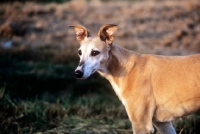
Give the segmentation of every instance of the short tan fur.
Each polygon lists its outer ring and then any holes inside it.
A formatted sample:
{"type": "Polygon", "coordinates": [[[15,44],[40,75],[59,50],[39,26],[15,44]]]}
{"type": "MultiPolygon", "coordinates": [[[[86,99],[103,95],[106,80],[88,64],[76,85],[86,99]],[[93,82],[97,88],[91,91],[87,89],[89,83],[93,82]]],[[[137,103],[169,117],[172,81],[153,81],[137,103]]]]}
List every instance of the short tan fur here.
{"type": "Polygon", "coordinates": [[[79,65],[75,71],[76,78],[87,78],[96,71],[109,80],[113,88],[125,107],[129,118],[132,123],[134,134],[149,134],[154,133],[154,129],[153,124],[161,134],[174,134],[176,133],[171,123],[172,120],[179,117],[190,114],[196,111],[200,108],[200,54],[185,56],[162,56],[146,54],[141,54],[134,52],[113,44],[114,39],[113,35],[117,28],[117,26],[112,24],[102,25],[97,36],[91,36],[86,28],[80,25],[73,26],[76,32],[77,39],[80,43],[79,53],[80,59],[79,65]]]}

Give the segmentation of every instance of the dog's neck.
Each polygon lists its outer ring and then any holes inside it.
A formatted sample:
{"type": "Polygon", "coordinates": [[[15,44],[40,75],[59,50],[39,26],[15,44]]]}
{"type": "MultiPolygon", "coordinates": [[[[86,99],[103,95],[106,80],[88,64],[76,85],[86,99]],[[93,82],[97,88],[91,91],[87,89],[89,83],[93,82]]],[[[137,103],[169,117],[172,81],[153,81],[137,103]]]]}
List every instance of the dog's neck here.
{"type": "Polygon", "coordinates": [[[99,71],[100,74],[108,79],[111,77],[117,78],[124,77],[133,67],[137,58],[140,54],[133,51],[131,51],[117,45],[115,45],[113,44],[111,49],[109,53],[109,58],[106,64],[104,71],[99,71]]]}
{"type": "Polygon", "coordinates": [[[123,79],[124,79],[126,75],[131,71],[134,66],[137,58],[139,55],[138,53],[131,51],[128,50],[119,46],[113,44],[111,49],[110,51],[109,58],[106,65],[105,71],[99,71],[99,73],[107,79],[111,84],[119,98],[123,101],[122,97],[120,95],[123,90],[122,84],[123,82],[122,78],[123,79]]]}

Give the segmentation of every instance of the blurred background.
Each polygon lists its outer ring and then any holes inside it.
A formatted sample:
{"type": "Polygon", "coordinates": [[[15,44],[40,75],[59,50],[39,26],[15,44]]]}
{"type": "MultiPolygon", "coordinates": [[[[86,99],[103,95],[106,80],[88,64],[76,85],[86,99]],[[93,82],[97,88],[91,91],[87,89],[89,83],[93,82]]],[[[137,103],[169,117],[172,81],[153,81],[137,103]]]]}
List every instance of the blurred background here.
{"type": "MultiPolygon", "coordinates": [[[[60,134],[127,134],[132,133],[131,123],[129,121],[123,106],[112,89],[108,81],[100,76],[96,73],[86,80],[76,80],[73,73],[79,61],[77,51],[79,44],[75,37],[75,33],[73,29],[68,28],[69,25],[81,24],[88,28],[92,35],[96,35],[100,27],[104,24],[112,23],[118,25],[114,43],[126,48],[141,53],[164,55],[186,55],[200,53],[200,2],[197,0],[176,0],[172,1],[164,0],[129,0],[125,1],[103,0],[31,0],[1,0],[0,3],[0,133],[5,134],[23,134],[34,133],[39,134],[43,133],[60,134]]],[[[178,134],[198,134],[200,125],[200,112],[192,115],[175,120],[173,123],[178,134]]]]}

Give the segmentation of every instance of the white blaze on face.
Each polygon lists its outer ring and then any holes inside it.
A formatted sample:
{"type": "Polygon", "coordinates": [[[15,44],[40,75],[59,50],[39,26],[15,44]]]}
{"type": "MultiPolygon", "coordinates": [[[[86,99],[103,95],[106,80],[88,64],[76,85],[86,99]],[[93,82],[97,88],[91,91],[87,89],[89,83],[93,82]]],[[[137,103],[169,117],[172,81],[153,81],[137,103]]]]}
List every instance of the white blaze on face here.
{"type": "Polygon", "coordinates": [[[104,64],[106,60],[107,62],[108,57],[108,53],[109,49],[107,48],[105,43],[101,41],[98,37],[92,37],[85,39],[81,44],[81,45],[79,49],[80,50],[82,54],[80,56],[80,63],[76,70],[81,70],[83,73],[83,78],[87,78],[88,77],[95,72],[105,67],[101,64],[104,64]],[[96,51],[100,53],[94,56],[92,54],[93,51],[96,51]]]}

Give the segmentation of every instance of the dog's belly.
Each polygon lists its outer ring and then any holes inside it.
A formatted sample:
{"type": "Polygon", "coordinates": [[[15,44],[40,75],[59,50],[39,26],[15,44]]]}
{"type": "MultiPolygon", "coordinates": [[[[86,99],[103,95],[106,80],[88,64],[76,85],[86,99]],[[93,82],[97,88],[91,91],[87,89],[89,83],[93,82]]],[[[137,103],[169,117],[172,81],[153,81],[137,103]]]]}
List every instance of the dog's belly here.
{"type": "Polygon", "coordinates": [[[179,100],[173,101],[169,101],[162,105],[158,105],[155,111],[154,118],[157,121],[164,122],[174,120],[172,119],[177,118],[186,115],[190,114],[200,109],[200,96],[194,96],[191,98],[187,98],[183,101],[177,101],[179,100]]]}
{"type": "MultiPolygon", "coordinates": [[[[164,84],[164,86],[161,86],[158,88],[162,90],[156,90],[154,96],[155,94],[156,103],[157,109],[156,107],[155,116],[156,120],[164,122],[165,121],[170,121],[174,119],[175,118],[190,114],[194,112],[200,108],[200,82],[198,78],[191,80],[185,78],[183,83],[178,82],[181,80],[174,80],[173,78],[173,82],[171,81],[172,79],[167,82],[172,83],[174,82],[174,84],[164,84]]],[[[180,77],[183,78],[185,77],[180,77]]]]}
{"type": "Polygon", "coordinates": [[[200,82],[198,78],[191,80],[185,78],[185,82],[181,83],[179,81],[181,80],[174,80],[173,78],[173,82],[170,80],[168,80],[169,83],[173,83],[171,84],[162,84],[165,86],[159,86],[157,90],[154,90],[154,95],[156,102],[156,108],[154,116],[156,120],[161,121],[169,121],[174,119],[175,118],[190,114],[190,113],[194,112],[199,109],[200,109],[200,82]]]}
{"type": "Polygon", "coordinates": [[[200,108],[200,55],[193,55],[195,56],[190,56],[183,58],[177,58],[167,59],[163,58],[163,60],[158,60],[152,65],[156,65],[153,70],[154,71],[152,77],[152,89],[154,94],[156,105],[156,107],[154,117],[157,121],[169,121],[174,119],[175,118],[190,114],[190,113],[194,112],[200,108]]]}

